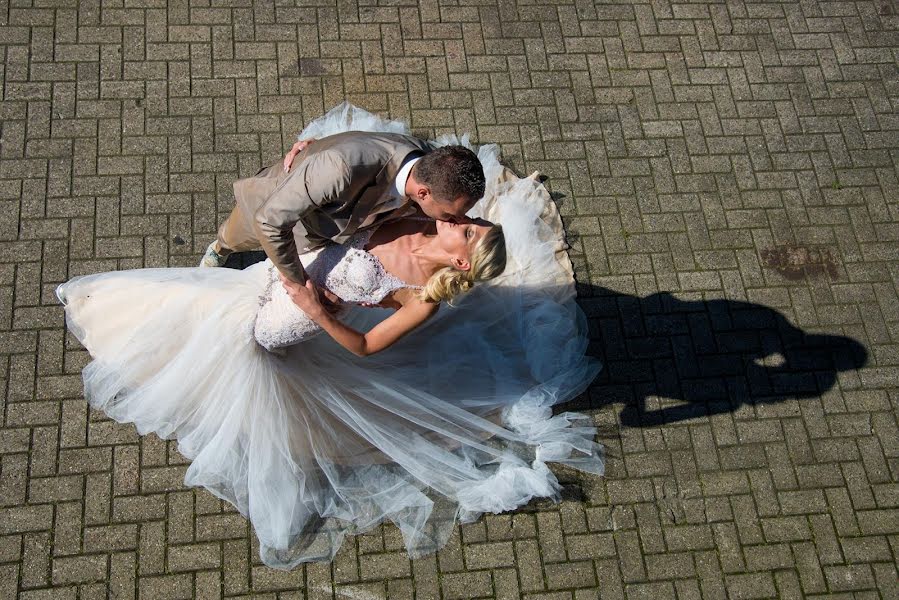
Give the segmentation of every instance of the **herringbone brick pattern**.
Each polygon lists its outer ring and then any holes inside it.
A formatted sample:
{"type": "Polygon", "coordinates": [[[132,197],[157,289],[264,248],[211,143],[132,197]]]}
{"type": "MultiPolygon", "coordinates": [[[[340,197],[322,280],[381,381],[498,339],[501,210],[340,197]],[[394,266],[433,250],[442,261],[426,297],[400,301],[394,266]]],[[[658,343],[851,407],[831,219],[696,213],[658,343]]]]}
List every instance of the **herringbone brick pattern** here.
{"type": "Polygon", "coordinates": [[[14,0],[0,3],[0,380],[5,391],[0,438],[0,598],[476,598],[629,598],[898,597],[896,565],[899,537],[899,297],[899,50],[899,5],[893,0],[866,2],[768,1],[564,1],[239,2],[14,0]],[[592,411],[610,455],[605,480],[558,470],[568,487],[562,505],[541,503],[462,527],[439,555],[409,562],[394,527],[385,527],[347,542],[334,563],[279,573],[260,565],[249,525],[230,506],[181,484],[186,465],[173,445],[87,410],[79,374],[88,357],[65,331],[53,288],[71,276],[103,270],[195,264],[232,202],[230,183],[280,156],[305,122],[345,99],[410,123],[421,136],[468,131],[478,143],[496,142],[518,172],[545,172],[566,219],[584,308],[592,328],[593,350],[607,364],[603,376],[572,408],[592,411]]]}

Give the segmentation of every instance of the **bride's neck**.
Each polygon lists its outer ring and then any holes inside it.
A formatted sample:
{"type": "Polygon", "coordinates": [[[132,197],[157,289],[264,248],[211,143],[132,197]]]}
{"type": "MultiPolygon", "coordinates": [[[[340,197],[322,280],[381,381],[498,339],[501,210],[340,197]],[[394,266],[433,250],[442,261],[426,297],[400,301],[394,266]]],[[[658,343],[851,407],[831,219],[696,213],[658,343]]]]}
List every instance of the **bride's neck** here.
{"type": "Polygon", "coordinates": [[[416,273],[427,279],[442,268],[448,265],[446,253],[436,243],[437,236],[435,222],[421,222],[418,227],[411,227],[407,224],[395,226],[399,228],[392,233],[393,240],[385,241],[372,249],[387,267],[401,271],[409,269],[409,275],[416,273]]]}
{"type": "Polygon", "coordinates": [[[433,274],[442,268],[447,266],[448,257],[446,251],[439,247],[437,243],[436,227],[432,222],[420,232],[412,235],[409,244],[409,253],[411,257],[420,267],[423,271],[433,274]]]}

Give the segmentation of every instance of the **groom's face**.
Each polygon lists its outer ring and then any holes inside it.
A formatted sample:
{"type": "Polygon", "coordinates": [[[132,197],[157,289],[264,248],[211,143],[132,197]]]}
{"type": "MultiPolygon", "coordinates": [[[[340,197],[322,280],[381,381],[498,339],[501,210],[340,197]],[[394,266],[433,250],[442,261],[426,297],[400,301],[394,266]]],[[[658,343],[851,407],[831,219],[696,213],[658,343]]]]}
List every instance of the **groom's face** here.
{"type": "Polygon", "coordinates": [[[437,220],[458,223],[467,220],[466,213],[472,208],[476,201],[466,196],[462,196],[450,201],[439,201],[435,199],[432,194],[428,193],[420,195],[415,199],[423,212],[428,216],[437,220]]]}

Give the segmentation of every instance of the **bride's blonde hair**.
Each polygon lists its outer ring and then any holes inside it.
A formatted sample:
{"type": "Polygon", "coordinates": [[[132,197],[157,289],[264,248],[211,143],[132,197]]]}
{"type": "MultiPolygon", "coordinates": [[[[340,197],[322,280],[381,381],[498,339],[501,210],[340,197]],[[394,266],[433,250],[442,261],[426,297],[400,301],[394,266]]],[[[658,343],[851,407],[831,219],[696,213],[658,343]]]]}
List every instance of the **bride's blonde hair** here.
{"type": "Polygon", "coordinates": [[[420,299],[427,302],[436,303],[443,301],[450,301],[455,297],[470,290],[477,281],[483,281],[493,279],[502,273],[506,265],[506,248],[504,234],[500,225],[494,224],[484,235],[471,252],[470,263],[470,268],[464,271],[447,266],[441,269],[432,275],[420,293],[420,299]]]}

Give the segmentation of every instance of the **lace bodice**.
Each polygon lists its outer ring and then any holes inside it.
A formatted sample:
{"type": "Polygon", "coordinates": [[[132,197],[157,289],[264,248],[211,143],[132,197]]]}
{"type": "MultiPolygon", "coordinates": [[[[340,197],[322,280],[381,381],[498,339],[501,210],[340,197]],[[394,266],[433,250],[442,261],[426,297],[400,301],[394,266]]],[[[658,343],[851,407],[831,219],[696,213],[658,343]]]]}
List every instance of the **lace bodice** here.
{"type": "MultiPolygon", "coordinates": [[[[378,257],[364,250],[374,230],[367,230],[354,235],[343,245],[330,245],[300,255],[300,259],[310,279],[319,286],[333,293],[345,303],[380,303],[389,293],[402,288],[421,288],[404,282],[386,271],[378,257]]],[[[266,265],[268,277],[266,286],[259,298],[259,308],[254,327],[254,336],[259,343],[268,349],[289,346],[319,333],[322,329],[296,306],[285,291],[276,268],[268,259],[266,265]]]]}
{"type": "Polygon", "coordinates": [[[403,288],[421,288],[406,283],[386,271],[381,262],[376,256],[363,249],[371,237],[373,230],[366,230],[353,235],[344,245],[330,245],[318,250],[313,257],[307,254],[300,257],[309,277],[318,285],[332,292],[345,302],[352,303],[368,303],[377,304],[393,291],[403,288]]]}

